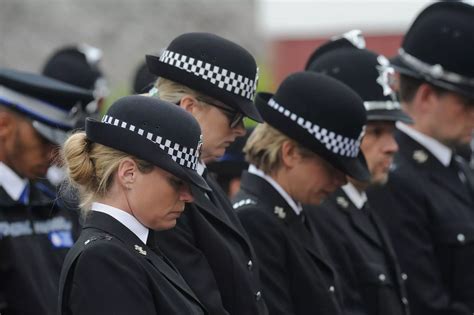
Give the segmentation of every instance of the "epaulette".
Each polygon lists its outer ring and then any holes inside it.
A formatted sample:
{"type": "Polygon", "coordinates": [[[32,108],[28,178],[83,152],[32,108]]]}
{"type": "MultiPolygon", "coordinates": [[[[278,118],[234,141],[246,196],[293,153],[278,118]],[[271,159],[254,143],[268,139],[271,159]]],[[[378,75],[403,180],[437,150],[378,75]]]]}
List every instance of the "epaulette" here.
{"type": "Polygon", "coordinates": [[[246,205],[257,204],[257,202],[255,200],[248,198],[239,201],[233,204],[233,208],[236,209],[240,208],[241,207],[246,205]]]}
{"type": "Polygon", "coordinates": [[[113,237],[111,235],[107,234],[103,234],[99,235],[93,236],[87,239],[84,243],[84,245],[88,245],[92,242],[94,242],[98,240],[104,240],[109,241],[113,239],[113,237]]]}

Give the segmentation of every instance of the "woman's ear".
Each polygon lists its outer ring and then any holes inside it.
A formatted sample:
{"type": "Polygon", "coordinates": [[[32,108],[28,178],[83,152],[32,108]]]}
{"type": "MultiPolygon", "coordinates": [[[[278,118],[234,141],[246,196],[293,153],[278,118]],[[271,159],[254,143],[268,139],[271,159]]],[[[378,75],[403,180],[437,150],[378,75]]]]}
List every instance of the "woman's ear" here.
{"type": "Polygon", "coordinates": [[[179,105],[181,107],[187,111],[192,114],[196,110],[198,106],[198,102],[195,97],[194,97],[190,95],[186,95],[181,98],[179,105]]]}
{"type": "Polygon", "coordinates": [[[126,189],[131,189],[137,178],[138,172],[138,168],[136,163],[133,159],[129,158],[124,158],[119,164],[117,172],[117,178],[118,184],[126,189]]]}
{"type": "Polygon", "coordinates": [[[287,167],[288,168],[292,168],[301,160],[301,156],[298,151],[296,143],[290,140],[285,140],[282,144],[280,149],[281,151],[281,155],[283,166],[287,167]]]}

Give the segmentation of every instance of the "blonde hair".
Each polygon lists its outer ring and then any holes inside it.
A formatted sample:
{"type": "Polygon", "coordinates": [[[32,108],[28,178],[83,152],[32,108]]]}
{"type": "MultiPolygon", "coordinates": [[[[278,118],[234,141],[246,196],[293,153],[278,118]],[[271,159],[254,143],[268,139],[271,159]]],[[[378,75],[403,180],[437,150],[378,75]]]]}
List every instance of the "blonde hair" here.
{"type": "Polygon", "coordinates": [[[81,209],[84,216],[89,212],[91,203],[101,197],[105,196],[109,190],[120,162],[126,158],[132,158],[137,164],[139,170],[143,173],[148,173],[153,169],[154,165],[148,162],[141,160],[121,151],[96,143],[90,141],[86,136],[85,132],[78,132],[69,137],[63,146],[61,153],[62,157],[67,173],[69,184],[78,189],[81,209]]]}
{"type": "Polygon", "coordinates": [[[268,123],[258,124],[252,133],[246,143],[243,150],[247,161],[255,166],[267,174],[272,174],[279,169],[282,163],[282,153],[281,149],[284,142],[289,141],[293,143],[301,156],[304,158],[313,158],[316,154],[302,146],[298,143],[271,126],[268,123]]]}
{"type": "Polygon", "coordinates": [[[219,101],[209,96],[203,94],[180,83],[175,82],[165,78],[159,77],[155,84],[155,86],[158,91],[158,95],[161,100],[167,101],[174,104],[178,104],[185,95],[190,95],[202,101],[200,104],[206,106],[210,103],[215,103],[219,101]]]}

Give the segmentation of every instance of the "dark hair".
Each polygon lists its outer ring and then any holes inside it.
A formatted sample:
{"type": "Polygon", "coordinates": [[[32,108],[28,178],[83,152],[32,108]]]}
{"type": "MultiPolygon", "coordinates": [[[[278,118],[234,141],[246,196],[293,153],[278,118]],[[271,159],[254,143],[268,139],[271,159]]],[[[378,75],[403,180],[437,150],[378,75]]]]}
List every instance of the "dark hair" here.
{"type": "Polygon", "coordinates": [[[400,74],[399,85],[399,97],[401,102],[406,103],[410,103],[414,98],[419,88],[423,84],[429,84],[432,89],[439,95],[447,92],[447,90],[443,88],[434,85],[430,83],[423,79],[413,77],[402,74],[400,74]]]}

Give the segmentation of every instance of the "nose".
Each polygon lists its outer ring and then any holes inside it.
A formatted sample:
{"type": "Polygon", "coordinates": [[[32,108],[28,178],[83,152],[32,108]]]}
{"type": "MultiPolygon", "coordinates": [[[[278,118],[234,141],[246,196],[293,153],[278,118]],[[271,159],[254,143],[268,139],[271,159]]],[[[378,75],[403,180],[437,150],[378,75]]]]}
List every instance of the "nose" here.
{"type": "Polygon", "coordinates": [[[386,153],[390,153],[392,154],[396,153],[399,149],[398,143],[396,141],[394,137],[393,133],[391,133],[387,135],[384,140],[386,145],[385,146],[384,148],[386,153]]]}
{"type": "Polygon", "coordinates": [[[180,200],[186,202],[186,203],[190,203],[194,201],[194,198],[191,192],[190,188],[188,184],[184,184],[182,188],[179,193],[180,195],[180,200]]]}

